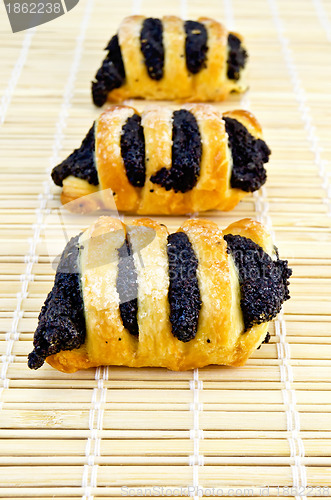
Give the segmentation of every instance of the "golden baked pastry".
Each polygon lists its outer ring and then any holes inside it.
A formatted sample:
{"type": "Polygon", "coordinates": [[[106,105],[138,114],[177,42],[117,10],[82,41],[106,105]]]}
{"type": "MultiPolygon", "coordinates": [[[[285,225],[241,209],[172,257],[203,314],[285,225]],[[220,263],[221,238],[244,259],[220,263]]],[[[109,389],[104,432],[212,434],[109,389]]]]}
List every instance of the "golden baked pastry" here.
{"type": "Polygon", "coordinates": [[[120,211],[142,214],[183,214],[203,211],[211,209],[230,210],[249,192],[259,189],[266,179],[264,164],[269,158],[270,150],[262,138],[262,130],[256,119],[250,112],[243,110],[231,111],[223,114],[213,107],[205,104],[188,104],[176,112],[167,107],[152,107],[139,114],[133,107],[114,105],[101,114],[88,133],[81,146],[59,165],[53,169],[52,178],[56,184],[63,187],[61,201],[65,204],[77,199],[77,203],[71,204],[71,210],[83,212],[98,208],[116,208],[120,211]],[[86,196],[99,192],[98,196],[86,196]]]}
{"type": "Polygon", "coordinates": [[[139,219],[128,225],[113,217],[101,217],[89,229],[69,241],[62,255],[53,287],[41,311],[34,339],[34,349],[29,356],[29,367],[37,370],[45,361],[63,372],[73,372],[80,369],[102,365],[113,365],[165,367],[172,370],[185,370],[212,364],[241,366],[266,337],[269,322],[279,311],[283,302],[289,298],[288,279],[291,274],[286,261],[280,260],[269,234],[260,223],[247,219],[231,224],[223,233],[214,222],[200,219],[188,219],[175,233],[169,234],[165,226],[149,219],[139,219]]]}
{"type": "Polygon", "coordinates": [[[161,19],[141,16],[130,16],[123,20],[116,35],[112,38],[106,48],[107,55],[98,71],[92,84],[92,94],[94,103],[101,107],[106,101],[117,102],[136,97],[156,100],[219,101],[224,99],[232,92],[241,92],[246,89],[245,72],[247,53],[242,37],[235,33],[228,32],[224,26],[215,20],[203,17],[195,21],[186,21],[174,16],[165,16],[161,19]]]}

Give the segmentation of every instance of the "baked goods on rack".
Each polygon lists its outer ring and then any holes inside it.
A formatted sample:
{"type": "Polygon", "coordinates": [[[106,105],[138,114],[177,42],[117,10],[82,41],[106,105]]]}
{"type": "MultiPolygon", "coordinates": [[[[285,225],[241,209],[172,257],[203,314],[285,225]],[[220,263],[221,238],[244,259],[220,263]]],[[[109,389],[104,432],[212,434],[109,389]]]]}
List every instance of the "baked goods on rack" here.
{"type": "Polygon", "coordinates": [[[128,98],[138,97],[155,100],[220,101],[224,99],[232,92],[241,92],[246,89],[245,72],[247,53],[243,39],[239,34],[228,32],[224,26],[215,20],[203,17],[195,21],[186,21],[174,16],[166,16],[161,19],[141,16],[130,16],[123,20],[116,35],[112,37],[106,48],[107,54],[92,83],[92,94],[94,103],[100,107],[107,101],[120,102],[128,98]]]}
{"type": "Polygon", "coordinates": [[[39,316],[39,322],[34,339],[34,349],[29,356],[29,368],[37,369],[46,361],[54,367],[65,372],[103,365],[113,365],[166,367],[172,370],[185,370],[212,364],[241,366],[266,337],[269,322],[280,310],[283,302],[289,298],[288,279],[291,273],[286,261],[280,260],[269,234],[260,223],[247,219],[231,224],[223,233],[214,222],[200,219],[189,219],[175,233],[169,234],[165,226],[149,219],[140,219],[126,225],[116,218],[102,216],[84,232],[69,241],[61,257],[52,290],[49,294],[39,316]]]}
{"type": "Polygon", "coordinates": [[[70,208],[82,212],[95,208],[116,208],[121,211],[139,214],[184,214],[212,209],[231,210],[249,192],[259,189],[266,179],[264,164],[269,158],[270,150],[262,138],[262,130],[256,118],[249,111],[237,110],[221,114],[214,106],[203,104],[188,104],[176,111],[166,107],[152,106],[140,114],[132,107],[115,105],[104,111],[91,128],[79,149],[75,150],[67,159],[53,169],[52,177],[56,185],[63,186],[61,201],[65,204],[77,199],[77,204],[70,208]],[[87,195],[97,192],[101,195],[94,198],[87,195]],[[113,196],[109,196],[110,189],[113,196]]]}

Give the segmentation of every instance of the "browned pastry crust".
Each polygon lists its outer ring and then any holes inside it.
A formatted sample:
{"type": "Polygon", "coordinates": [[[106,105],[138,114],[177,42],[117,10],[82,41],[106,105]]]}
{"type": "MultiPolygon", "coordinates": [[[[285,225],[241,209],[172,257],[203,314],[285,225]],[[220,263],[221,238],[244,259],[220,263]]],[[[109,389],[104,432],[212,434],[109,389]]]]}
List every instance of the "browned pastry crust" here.
{"type": "Polygon", "coordinates": [[[173,189],[167,190],[161,185],[152,182],[151,177],[163,167],[170,169],[172,164],[172,121],[173,111],[167,107],[150,107],[141,114],[141,122],[144,132],[146,153],[146,181],[144,187],[135,187],[129,182],[121,152],[121,138],[122,128],[128,118],[138,112],[130,106],[113,105],[101,114],[95,125],[95,162],[99,179],[99,186],[93,186],[83,179],[79,179],[71,175],[64,179],[61,200],[63,204],[78,201],[70,204],[70,210],[85,212],[98,208],[115,209],[122,211],[144,215],[153,214],[171,214],[175,215],[198,212],[212,209],[231,210],[247,195],[246,191],[231,187],[232,155],[223,117],[232,118],[243,125],[254,138],[262,140],[262,131],[260,125],[252,113],[245,110],[235,110],[222,114],[212,106],[203,104],[188,104],[182,107],[194,115],[199,128],[202,146],[202,153],[199,178],[195,186],[187,192],[177,192],[173,189]],[[87,196],[95,193],[99,195],[87,196]]]}
{"type": "Polygon", "coordinates": [[[269,234],[260,223],[247,219],[232,224],[223,232],[211,221],[195,219],[188,220],[177,230],[186,234],[198,260],[197,275],[201,299],[201,306],[196,337],[186,343],[174,337],[169,317],[169,303],[168,299],[169,279],[167,253],[168,228],[149,219],[140,219],[127,226],[117,219],[109,217],[102,217],[80,237],[81,250],[80,257],[82,288],[87,330],[85,343],[78,349],[62,351],[48,357],[47,362],[61,371],[72,372],[80,369],[102,365],[124,365],[134,367],[151,366],[168,368],[172,370],[186,370],[212,364],[239,366],[244,364],[247,359],[266,337],[268,323],[257,324],[245,331],[240,303],[240,290],[237,270],[227,250],[223,234],[241,235],[260,245],[266,253],[275,258],[273,243],[269,234]],[[139,338],[124,328],[119,307],[119,298],[116,288],[118,257],[117,249],[122,245],[127,233],[130,237],[138,279],[138,312],[139,338]],[[148,235],[151,229],[156,236],[151,240],[148,235]],[[100,266],[100,261],[106,263],[100,266]]]}
{"type": "MultiPolygon", "coordinates": [[[[152,100],[177,100],[189,102],[222,101],[232,92],[243,92],[247,87],[245,80],[245,69],[238,80],[229,79],[227,75],[227,61],[229,53],[228,42],[229,33],[223,25],[215,20],[205,17],[198,18],[198,22],[203,24],[207,32],[207,57],[202,69],[195,74],[189,72],[186,64],[185,51],[185,29],[183,20],[175,16],[166,16],[162,17],[164,56],[163,78],[156,80],[149,76],[141,49],[140,42],[140,35],[143,23],[146,17],[137,15],[124,18],[118,30],[118,39],[125,70],[125,79],[123,84],[108,93],[108,102],[121,102],[127,98],[140,97],[152,100]]],[[[242,37],[236,32],[235,36],[244,44],[242,37]]]]}

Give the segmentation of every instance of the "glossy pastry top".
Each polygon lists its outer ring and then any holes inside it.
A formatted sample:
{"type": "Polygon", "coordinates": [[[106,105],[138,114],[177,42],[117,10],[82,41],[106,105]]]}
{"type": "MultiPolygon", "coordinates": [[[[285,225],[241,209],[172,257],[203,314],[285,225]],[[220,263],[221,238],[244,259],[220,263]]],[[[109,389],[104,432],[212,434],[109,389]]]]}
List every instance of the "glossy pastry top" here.
{"type": "Polygon", "coordinates": [[[161,19],[141,16],[132,16],[124,19],[120,26],[117,34],[113,36],[106,48],[108,52],[92,83],[92,94],[94,103],[100,107],[108,100],[118,102],[130,97],[139,97],[159,99],[181,99],[196,101],[222,100],[231,92],[245,90],[242,76],[248,57],[242,38],[238,34],[230,33],[217,21],[207,18],[201,18],[196,21],[184,21],[174,16],[166,16],[161,19]]]}
{"type": "Polygon", "coordinates": [[[163,366],[173,369],[186,369],[211,363],[226,364],[243,364],[252,351],[259,346],[266,336],[268,323],[279,311],[283,302],[289,298],[288,279],[291,274],[286,261],[280,260],[268,234],[259,223],[246,219],[232,225],[223,232],[213,222],[196,219],[187,220],[177,232],[169,235],[166,228],[148,219],[138,220],[127,226],[118,219],[103,217],[81,235],[69,242],[62,256],[53,287],[41,311],[34,341],[34,350],[29,356],[29,368],[39,368],[46,359],[57,367],[66,371],[102,364],[125,364],[129,366],[163,366]]]}

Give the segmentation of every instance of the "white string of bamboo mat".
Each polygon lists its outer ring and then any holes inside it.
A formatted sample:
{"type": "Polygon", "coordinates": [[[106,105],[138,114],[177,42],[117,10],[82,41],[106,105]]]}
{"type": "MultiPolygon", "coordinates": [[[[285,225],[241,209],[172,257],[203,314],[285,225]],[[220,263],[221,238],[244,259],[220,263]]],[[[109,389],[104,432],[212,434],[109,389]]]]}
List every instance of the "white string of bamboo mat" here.
{"type": "MultiPolygon", "coordinates": [[[[290,344],[286,341],[286,324],[282,310],[274,321],[275,327],[275,333],[279,340],[276,345],[277,349],[277,355],[280,362],[280,376],[283,387],[282,390],[283,403],[285,407],[287,430],[289,434],[287,438],[290,449],[290,455],[294,462],[291,466],[293,482],[293,487],[297,490],[301,487],[307,488],[306,470],[301,460],[305,455],[305,451],[303,442],[300,436],[300,415],[296,408],[296,399],[295,390],[292,385],[293,383],[293,372],[291,362],[290,344]]],[[[269,230],[272,235],[274,243],[276,243],[275,235],[272,224],[272,220],[269,214],[269,207],[266,188],[262,186],[262,197],[258,193],[254,193],[258,218],[269,230]]]]}
{"type": "MultiPolygon", "coordinates": [[[[21,290],[17,295],[17,303],[14,311],[11,331],[7,333],[6,338],[7,342],[6,356],[3,362],[1,373],[1,378],[3,382],[3,388],[9,388],[9,381],[7,374],[10,363],[15,359],[12,353],[13,346],[15,341],[19,340],[20,336],[18,329],[19,322],[23,315],[22,306],[23,300],[27,298],[29,283],[33,281],[34,277],[32,273],[33,265],[38,262],[38,256],[36,252],[37,246],[43,226],[44,216],[48,212],[47,205],[48,200],[53,198],[50,192],[50,181],[49,178],[43,183],[44,191],[37,196],[40,201],[39,206],[35,211],[36,215],[36,223],[32,224],[33,236],[29,240],[29,250],[24,259],[26,266],[25,271],[20,277],[22,283],[21,290]]],[[[47,175],[58,159],[58,154],[62,146],[63,136],[63,130],[66,125],[67,114],[72,96],[73,84],[73,78],[76,74],[77,70],[75,62],[77,58],[77,54],[75,51],[73,63],[60,111],[55,133],[50,164],[47,170],[47,175]]]]}
{"type": "Polygon", "coordinates": [[[200,390],[203,390],[203,381],[199,379],[199,369],[193,369],[193,380],[190,380],[190,388],[193,393],[193,403],[191,403],[190,408],[193,413],[193,427],[190,431],[190,437],[193,441],[193,454],[189,458],[189,465],[193,467],[193,494],[194,500],[199,499],[199,492],[202,491],[202,487],[199,483],[199,467],[204,465],[204,456],[200,452],[200,439],[204,439],[203,431],[200,427],[200,413],[203,408],[203,404],[199,400],[199,394],[200,390]]]}
{"type": "MultiPolygon", "coordinates": [[[[9,380],[7,375],[9,364],[13,361],[14,357],[12,351],[14,343],[19,339],[18,324],[23,315],[21,308],[23,299],[27,296],[28,283],[33,280],[32,269],[34,261],[34,250],[30,244],[31,257],[31,262],[27,262],[26,272],[20,278],[22,283],[21,290],[17,295],[17,303],[13,313],[13,318],[10,331],[7,332],[5,338],[7,345],[6,354],[1,357],[2,364],[1,373],[2,386],[0,389],[0,399],[4,389],[9,387],[9,380]]],[[[21,50],[13,69],[7,86],[2,97],[0,105],[0,127],[5,121],[7,113],[9,107],[23,68],[26,62],[32,39],[37,28],[31,28],[26,34],[23,39],[21,50]]],[[[0,410],[2,407],[2,401],[0,401],[0,410]]]]}
{"type": "MultiPolygon", "coordinates": [[[[283,22],[280,16],[277,4],[277,0],[268,0],[269,5],[279,41],[281,45],[283,55],[289,74],[296,100],[299,106],[300,113],[311,149],[314,155],[315,163],[317,167],[319,175],[322,181],[322,186],[326,193],[326,197],[322,201],[327,204],[328,212],[329,217],[331,215],[330,194],[330,188],[325,167],[326,163],[321,159],[321,150],[309,107],[306,101],[305,91],[299,78],[290,47],[289,39],[285,37],[285,31],[283,22]]],[[[298,457],[297,462],[299,473],[296,478],[296,482],[295,486],[300,486],[307,487],[306,469],[301,460],[305,456],[303,443],[301,439],[297,439],[292,442],[291,451],[292,456],[295,452],[298,457]],[[296,444],[299,446],[297,454],[293,449],[296,444]]],[[[296,411],[293,415],[294,419],[291,419],[288,423],[294,430],[296,437],[300,427],[299,415],[296,411]]],[[[285,324],[282,320],[279,326],[281,330],[281,339],[285,334],[285,324]]],[[[294,409],[296,404],[295,397],[295,393],[291,391],[292,403],[294,409]]],[[[288,366],[283,368],[282,373],[282,379],[286,376],[285,371],[288,366]]],[[[293,379],[292,371],[288,374],[290,380],[293,379]]],[[[321,22],[321,19],[317,9],[317,16],[321,22]]],[[[321,2],[317,4],[321,7],[321,2]]]]}
{"type": "Polygon", "coordinates": [[[103,367],[98,367],[95,372],[95,379],[97,382],[97,388],[93,389],[89,418],[89,423],[90,437],[87,439],[85,451],[87,462],[84,466],[82,482],[83,493],[82,498],[84,500],[93,500],[94,497],[92,493],[93,489],[97,487],[97,480],[98,464],[96,460],[101,454],[101,435],[103,428],[104,407],[105,407],[107,396],[107,387],[105,387],[104,383],[109,377],[109,369],[108,365],[103,367]]]}
{"type": "MultiPolygon", "coordinates": [[[[17,299],[17,306],[14,313],[13,325],[14,329],[14,339],[10,339],[8,344],[6,361],[3,365],[1,375],[3,382],[3,388],[9,388],[9,381],[7,374],[9,364],[13,361],[12,348],[15,340],[19,340],[18,323],[23,314],[21,309],[23,299],[27,297],[29,283],[34,279],[31,273],[33,264],[38,262],[38,256],[36,250],[40,235],[43,226],[44,216],[47,212],[47,202],[52,196],[50,193],[50,182],[49,178],[43,183],[44,191],[39,196],[40,202],[39,206],[36,210],[37,220],[33,227],[33,236],[30,240],[29,252],[25,256],[26,267],[25,274],[21,275],[22,287],[17,299]]],[[[66,85],[57,123],[49,166],[46,173],[49,174],[51,169],[57,161],[63,142],[65,129],[73,95],[78,71],[83,52],[83,46],[94,0],[87,0],[78,37],[77,37],[72,64],[66,85]]],[[[95,435],[93,431],[94,415],[96,410],[98,415],[97,423],[98,429],[102,429],[102,424],[103,410],[101,407],[101,402],[105,397],[107,389],[103,387],[102,382],[99,378],[100,370],[96,370],[96,377],[102,396],[100,401],[94,400],[97,394],[94,388],[92,392],[92,397],[89,423],[90,421],[91,436],[95,441],[94,452],[100,451],[100,442],[95,439],[95,435]]],[[[90,483],[91,488],[96,484],[97,466],[94,462],[92,454],[87,455],[88,467],[93,461],[90,483]]],[[[91,500],[90,489],[86,480],[86,466],[83,470],[82,486],[85,490],[85,495],[81,498],[87,498],[91,500]]],[[[105,375],[105,370],[103,370],[103,378],[105,375]]]]}
{"type": "MultiPolygon", "coordinates": [[[[324,7],[322,0],[312,0],[317,14],[318,19],[324,30],[328,41],[331,42],[331,23],[329,19],[328,15],[324,7]]],[[[328,174],[325,170],[324,166],[328,163],[323,161],[323,188],[326,190],[329,207],[328,215],[331,216],[331,188],[328,174]]]]}
{"type": "MultiPolygon", "coordinates": [[[[100,455],[101,439],[98,435],[98,431],[102,431],[104,410],[103,406],[106,400],[106,395],[107,389],[104,385],[104,381],[108,379],[108,368],[102,367],[98,367],[95,371],[95,379],[97,382],[97,387],[93,388],[89,416],[89,424],[90,436],[87,440],[85,451],[87,463],[83,466],[82,483],[82,487],[83,491],[82,496],[82,500],[93,500],[94,496],[91,493],[92,489],[97,487],[97,481],[98,465],[95,458],[100,455]],[[94,427],[95,415],[97,415],[97,425],[96,430],[94,427]],[[100,375],[102,369],[102,379],[100,375]]],[[[69,109],[71,105],[74,92],[77,75],[83,52],[83,46],[94,3],[94,0],[87,0],[79,34],[77,38],[73,61],[64,93],[64,98],[61,109],[60,116],[64,118],[59,120],[57,128],[58,135],[54,145],[52,158],[50,164],[50,171],[57,162],[57,156],[62,144],[64,136],[63,132],[65,128],[69,109]]],[[[50,180],[45,182],[50,186],[50,180]]]]}
{"type": "MultiPolygon", "coordinates": [[[[0,399],[4,388],[9,388],[9,381],[7,375],[9,364],[13,361],[14,357],[12,351],[15,341],[19,339],[18,324],[23,315],[23,311],[21,311],[22,301],[27,295],[28,284],[33,278],[32,274],[33,258],[27,265],[27,266],[25,275],[21,274],[21,280],[22,284],[21,289],[17,296],[17,304],[13,314],[13,318],[11,328],[6,334],[5,338],[7,343],[6,354],[1,357],[2,362],[1,373],[2,386],[0,389],[0,399]]],[[[32,39],[37,28],[31,28],[24,36],[21,49],[13,69],[7,86],[2,96],[0,106],[0,125],[2,125],[5,121],[7,113],[9,107],[23,68],[26,62],[32,39]]],[[[0,400],[0,410],[2,407],[2,403],[0,400]]]]}
{"type": "MultiPolygon", "coordinates": [[[[37,196],[40,201],[39,206],[35,211],[36,215],[36,223],[32,225],[33,235],[29,240],[29,250],[24,259],[26,266],[25,272],[20,277],[22,283],[21,290],[17,295],[17,304],[14,313],[12,328],[7,336],[8,342],[6,353],[6,359],[2,367],[1,376],[5,388],[9,388],[9,381],[7,374],[10,363],[14,360],[12,350],[15,340],[19,340],[20,335],[18,329],[19,320],[23,317],[22,304],[23,300],[27,298],[29,283],[35,279],[32,273],[33,265],[38,262],[38,256],[36,252],[37,246],[40,239],[40,234],[43,227],[44,216],[50,211],[47,208],[47,201],[53,198],[50,189],[51,183],[48,175],[47,179],[43,184],[44,191],[37,196]]],[[[86,22],[89,18],[90,6],[92,0],[88,0],[86,10],[83,17],[82,30],[77,38],[76,47],[74,53],[73,62],[66,86],[57,124],[53,142],[52,153],[47,171],[47,175],[56,163],[58,159],[64,136],[63,131],[65,129],[69,110],[73,93],[76,76],[82,54],[82,44],[84,39],[86,28],[86,22]]]]}
{"type": "MultiPolygon", "coordinates": [[[[289,39],[285,37],[285,31],[283,22],[280,16],[277,4],[277,0],[268,0],[273,19],[279,40],[281,44],[283,56],[288,70],[296,99],[298,103],[301,116],[307,134],[307,138],[315,158],[315,163],[318,169],[319,175],[322,181],[322,186],[326,193],[326,198],[322,199],[327,205],[329,217],[331,214],[331,190],[327,173],[325,168],[326,162],[322,160],[321,155],[322,151],[319,145],[319,141],[310,111],[310,109],[306,102],[306,97],[304,88],[299,78],[290,47],[290,43],[289,39]]],[[[326,33],[328,40],[331,41],[331,26],[328,17],[321,0],[312,0],[319,21],[326,33]]],[[[301,485],[307,487],[307,480],[305,476],[301,478],[301,485]]],[[[299,449],[299,456],[304,458],[304,448],[299,449]]],[[[282,322],[281,327],[285,326],[282,322]]],[[[298,485],[300,483],[298,477],[298,485]]]]}
{"type": "MultiPolygon", "coordinates": [[[[203,404],[199,400],[199,393],[203,388],[203,381],[199,379],[199,369],[193,369],[193,379],[189,381],[191,391],[193,392],[193,403],[190,404],[190,409],[193,414],[193,427],[190,431],[190,439],[193,440],[193,455],[189,455],[189,464],[192,468],[193,472],[193,479],[192,483],[193,489],[193,496],[194,500],[198,500],[203,488],[199,483],[199,467],[204,465],[204,456],[200,452],[200,440],[204,438],[204,434],[202,429],[200,429],[200,413],[203,409],[203,404]]],[[[187,0],[181,0],[180,7],[180,15],[182,19],[188,19],[187,0]]],[[[192,214],[191,218],[196,216],[196,214],[192,214]]]]}
{"type": "Polygon", "coordinates": [[[180,17],[185,20],[189,19],[188,18],[187,0],[181,0],[180,5],[180,17]]]}
{"type": "Polygon", "coordinates": [[[290,47],[290,41],[285,35],[285,31],[284,24],[280,16],[277,4],[277,0],[267,0],[271,11],[273,20],[281,47],[287,70],[289,74],[293,89],[295,98],[299,106],[300,115],[306,132],[311,151],[313,152],[319,175],[322,181],[322,186],[327,196],[322,200],[326,204],[328,216],[331,216],[331,202],[330,198],[331,192],[327,172],[325,167],[326,163],[322,158],[322,151],[319,145],[319,141],[316,130],[307,100],[306,93],[297,71],[290,47]]]}
{"type": "MultiPolygon", "coordinates": [[[[280,376],[283,387],[281,390],[286,416],[286,423],[288,434],[287,438],[290,449],[290,455],[294,462],[291,466],[293,487],[297,492],[300,487],[307,488],[306,470],[301,460],[305,455],[305,451],[303,442],[299,434],[300,430],[300,415],[296,408],[296,401],[295,390],[292,386],[293,382],[293,372],[291,364],[291,358],[290,345],[287,341],[286,336],[286,323],[283,314],[283,309],[274,321],[275,327],[275,333],[279,340],[276,345],[277,349],[277,356],[280,362],[280,376]]],[[[258,216],[258,220],[264,224],[269,230],[275,245],[276,243],[276,237],[272,223],[272,219],[269,213],[269,205],[267,191],[267,187],[263,186],[260,190],[254,193],[254,197],[256,205],[256,212],[258,216]]],[[[299,498],[296,494],[294,498],[299,498]]],[[[304,495],[303,499],[307,498],[304,495]]]]}
{"type": "Polygon", "coordinates": [[[331,24],[326,11],[323,4],[322,0],[312,0],[312,2],[315,8],[320,23],[325,31],[328,41],[331,42],[331,24]]]}
{"type": "MultiPolygon", "coordinates": [[[[223,0],[224,14],[226,27],[230,32],[230,30],[234,30],[235,24],[233,7],[232,2],[232,0],[223,0]]],[[[241,101],[243,98],[242,96],[241,101]]]]}
{"type": "MultiPolygon", "coordinates": [[[[193,393],[193,403],[191,403],[190,408],[193,413],[193,427],[190,431],[190,437],[193,442],[193,455],[189,456],[189,465],[192,466],[193,474],[193,480],[192,484],[193,488],[193,496],[194,500],[198,500],[201,492],[203,491],[203,486],[199,484],[199,467],[204,466],[204,456],[201,452],[200,447],[200,440],[205,438],[204,437],[203,429],[200,429],[200,413],[203,409],[203,405],[199,400],[199,393],[203,388],[203,381],[199,379],[199,369],[197,368],[193,370],[193,378],[190,382],[190,388],[193,393]]],[[[188,19],[187,0],[181,0],[180,7],[180,15],[182,19],[188,19]]],[[[193,213],[191,217],[195,216],[193,213]]]]}
{"type": "Polygon", "coordinates": [[[140,15],[141,13],[141,6],[142,0],[132,0],[132,15],[140,15]]]}
{"type": "MultiPolygon", "coordinates": [[[[87,459],[87,463],[84,467],[82,479],[82,490],[83,488],[82,500],[93,500],[94,496],[92,492],[98,487],[97,477],[98,469],[98,465],[96,462],[96,457],[101,457],[101,432],[103,428],[104,407],[106,403],[107,395],[107,387],[104,386],[104,382],[108,380],[109,372],[109,366],[104,366],[102,367],[98,367],[95,372],[95,380],[97,380],[97,388],[93,389],[92,397],[89,415],[89,427],[91,434],[86,443],[85,455],[87,459]],[[97,412],[97,424],[96,429],[94,428],[95,414],[97,412]],[[102,379],[100,375],[102,369],[102,379]],[[102,392],[98,398],[99,392],[102,392]]],[[[142,0],[132,0],[132,15],[139,15],[141,10],[141,4],[142,0]]]]}
{"type": "Polygon", "coordinates": [[[35,27],[27,31],[23,39],[21,50],[11,74],[11,76],[7,86],[2,96],[0,106],[0,126],[4,123],[8,109],[21,74],[24,66],[26,62],[32,39],[36,31],[35,27]]]}
{"type": "MultiPolygon", "coordinates": [[[[303,441],[299,435],[300,429],[300,416],[295,405],[296,401],[295,390],[292,386],[293,380],[293,373],[291,365],[290,346],[286,339],[286,325],[282,311],[274,321],[276,333],[279,339],[277,346],[277,355],[280,362],[280,375],[283,386],[282,391],[283,403],[285,408],[287,429],[289,435],[287,437],[290,449],[290,455],[294,462],[291,466],[293,483],[293,488],[307,487],[306,469],[301,460],[305,455],[303,441]]],[[[276,245],[276,236],[273,227],[272,220],[269,213],[269,207],[267,190],[264,185],[258,192],[254,192],[255,208],[258,220],[264,224],[269,230],[273,240],[276,245]]],[[[235,18],[231,0],[225,0],[225,15],[229,16],[226,20],[233,29],[235,18]]],[[[241,105],[246,109],[250,109],[249,93],[247,91],[241,98],[241,105]]]]}

